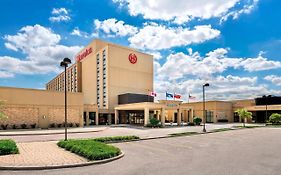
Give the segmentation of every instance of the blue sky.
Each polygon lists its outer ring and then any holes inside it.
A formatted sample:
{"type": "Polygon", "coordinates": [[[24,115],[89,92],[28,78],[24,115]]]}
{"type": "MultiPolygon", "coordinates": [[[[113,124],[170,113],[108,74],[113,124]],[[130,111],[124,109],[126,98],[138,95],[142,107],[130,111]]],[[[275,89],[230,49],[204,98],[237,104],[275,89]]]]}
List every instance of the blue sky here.
{"type": "Polygon", "coordinates": [[[157,93],[159,99],[164,98],[165,91],[174,92],[183,95],[183,100],[187,100],[188,93],[195,96],[197,101],[201,99],[202,83],[209,82],[211,86],[207,90],[209,100],[221,100],[251,98],[266,94],[281,95],[281,25],[280,21],[281,17],[281,2],[277,0],[200,0],[196,1],[190,0],[141,0],[137,1],[129,0],[109,0],[105,1],[79,0],[59,0],[55,1],[45,0],[36,1],[30,0],[25,0],[14,2],[7,0],[0,0],[0,17],[1,21],[0,36],[0,86],[7,86],[33,88],[44,88],[46,82],[53,78],[60,71],[59,62],[65,56],[72,57],[84,46],[92,40],[97,38],[123,45],[129,46],[154,55],[154,89],[157,93]]]}

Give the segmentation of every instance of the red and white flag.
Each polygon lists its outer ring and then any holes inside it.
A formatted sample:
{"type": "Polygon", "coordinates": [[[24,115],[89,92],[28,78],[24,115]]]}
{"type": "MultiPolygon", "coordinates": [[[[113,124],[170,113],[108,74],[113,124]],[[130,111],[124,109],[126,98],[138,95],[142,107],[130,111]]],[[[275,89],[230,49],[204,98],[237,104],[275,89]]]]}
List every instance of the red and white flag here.
{"type": "Polygon", "coordinates": [[[191,96],[189,93],[189,99],[196,99],[196,97],[195,96],[191,96]]]}
{"type": "Polygon", "coordinates": [[[177,94],[174,93],[174,98],[176,99],[180,99],[181,97],[181,95],[177,94]]]}
{"type": "Polygon", "coordinates": [[[150,92],[149,95],[155,97],[158,95],[154,92],[150,92]]]}

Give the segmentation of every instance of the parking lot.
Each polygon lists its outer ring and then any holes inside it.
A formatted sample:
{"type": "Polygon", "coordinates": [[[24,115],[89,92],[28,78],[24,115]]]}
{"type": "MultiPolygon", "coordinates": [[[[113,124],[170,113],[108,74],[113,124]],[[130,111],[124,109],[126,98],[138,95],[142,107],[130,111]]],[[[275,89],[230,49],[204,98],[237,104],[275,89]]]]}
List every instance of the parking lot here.
{"type": "MultiPolygon", "coordinates": [[[[39,171],[30,171],[28,174],[65,174],[69,175],[80,174],[136,174],[162,174],[174,174],[194,174],[211,175],[209,174],[220,175],[254,174],[264,175],[266,174],[271,175],[280,174],[281,159],[280,154],[281,140],[280,138],[281,128],[256,128],[254,129],[244,129],[207,134],[151,140],[114,144],[124,151],[125,156],[119,160],[104,164],[78,168],[39,171]]],[[[26,171],[10,172],[0,172],[0,174],[26,174],[26,171]]]]}

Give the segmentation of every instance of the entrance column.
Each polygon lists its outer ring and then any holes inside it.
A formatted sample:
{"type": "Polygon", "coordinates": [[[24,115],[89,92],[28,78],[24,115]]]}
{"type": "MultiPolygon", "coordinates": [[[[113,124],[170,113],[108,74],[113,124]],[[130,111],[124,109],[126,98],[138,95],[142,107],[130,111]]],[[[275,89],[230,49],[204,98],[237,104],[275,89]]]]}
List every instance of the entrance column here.
{"type": "Polygon", "coordinates": [[[145,107],[147,108],[144,108],[144,125],[146,126],[149,122],[149,108],[145,107]]]}
{"type": "Polygon", "coordinates": [[[191,113],[191,118],[190,119],[191,121],[189,122],[193,122],[194,114],[194,113],[193,109],[190,109],[191,113]]]}
{"type": "Polygon", "coordinates": [[[165,124],[165,110],[163,107],[161,110],[161,124],[164,128],[165,124]]]}
{"type": "Polygon", "coordinates": [[[86,121],[86,126],[89,126],[89,112],[87,110],[86,115],[86,120],[85,123],[86,121]]]}
{"type": "Polygon", "coordinates": [[[118,123],[118,116],[119,118],[118,114],[119,114],[117,109],[116,111],[115,109],[115,125],[119,124],[118,123]]]}
{"type": "Polygon", "coordinates": [[[112,119],[112,115],[110,114],[109,113],[107,118],[108,120],[108,124],[111,125],[112,119]]]}
{"type": "Polygon", "coordinates": [[[182,113],[181,109],[178,109],[177,112],[177,123],[180,127],[181,123],[181,111],[182,113]]]}
{"type": "Polygon", "coordinates": [[[95,117],[96,125],[99,125],[99,113],[97,109],[95,117]]]}

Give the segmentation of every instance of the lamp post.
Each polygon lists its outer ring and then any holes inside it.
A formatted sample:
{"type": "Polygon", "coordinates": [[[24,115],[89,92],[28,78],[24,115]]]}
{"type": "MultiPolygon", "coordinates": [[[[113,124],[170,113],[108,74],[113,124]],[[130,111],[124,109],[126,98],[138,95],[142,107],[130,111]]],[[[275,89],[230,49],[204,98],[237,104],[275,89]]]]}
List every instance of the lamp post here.
{"type": "Polygon", "coordinates": [[[266,100],[272,96],[270,95],[263,95],[263,98],[265,98],[266,108],[266,116],[265,120],[267,120],[268,114],[268,108],[267,110],[268,100],[266,100]]]}
{"type": "Polygon", "coordinates": [[[64,83],[65,98],[65,141],[67,141],[67,90],[66,75],[66,70],[69,64],[71,64],[71,60],[68,58],[64,58],[62,62],[60,64],[61,67],[64,67],[65,71],[64,69],[65,78],[64,76],[64,82],[65,84],[64,83]]]}
{"type": "Polygon", "coordinates": [[[206,121],[206,117],[205,102],[205,87],[208,87],[209,85],[209,83],[207,83],[203,85],[203,132],[206,132],[206,125],[205,127],[206,121]]]}

